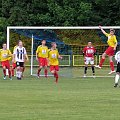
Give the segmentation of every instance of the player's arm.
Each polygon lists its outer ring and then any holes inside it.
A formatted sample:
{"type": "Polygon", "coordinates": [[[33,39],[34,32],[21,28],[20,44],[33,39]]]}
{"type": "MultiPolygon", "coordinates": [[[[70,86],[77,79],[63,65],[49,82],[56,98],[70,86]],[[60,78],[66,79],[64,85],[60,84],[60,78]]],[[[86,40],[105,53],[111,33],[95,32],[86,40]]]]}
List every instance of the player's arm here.
{"type": "Polygon", "coordinates": [[[12,57],[12,54],[10,50],[8,50],[8,57],[12,57]]]}
{"type": "Polygon", "coordinates": [[[114,50],[116,50],[118,42],[117,44],[117,42],[116,35],[114,39],[115,43],[114,50]]]}
{"type": "Polygon", "coordinates": [[[117,43],[116,42],[114,49],[115,51],[117,47],[117,43]]]}
{"type": "Polygon", "coordinates": [[[60,54],[58,57],[59,59],[63,59],[63,58],[60,54]]]}
{"type": "Polygon", "coordinates": [[[86,47],[85,47],[82,52],[83,54],[83,58],[86,52],[86,47]]]}
{"type": "Polygon", "coordinates": [[[100,26],[98,27],[101,29],[102,33],[106,35],[107,34],[105,30],[100,26]]]}
{"type": "Polygon", "coordinates": [[[12,58],[12,54],[10,50],[8,50],[8,57],[7,55],[9,62],[12,58]]]}
{"type": "Polygon", "coordinates": [[[50,65],[50,50],[48,50],[48,56],[47,61],[49,67],[50,65]]]}
{"type": "Polygon", "coordinates": [[[38,62],[38,56],[39,46],[36,51],[36,59],[38,62]]]}
{"type": "Polygon", "coordinates": [[[47,60],[48,66],[50,66],[50,59],[49,61],[50,57],[50,49],[47,50],[48,57],[46,58],[47,60]]]}
{"type": "Polygon", "coordinates": [[[26,61],[30,61],[29,60],[26,49],[24,47],[24,58],[26,61]]]}
{"type": "Polygon", "coordinates": [[[28,53],[24,54],[25,61],[29,61],[29,59],[27,54],[28,53]]]}
{"type": "Polygon", "coordinates": [[[95,48],[94,49],[94,55],[96,55],[96,51],[97,52],[95,48]]]}
{"type": "Polygon", "coordinates": [[[59,59],[63,59],[63,58],[59,53],[58,51],[58,57],[59,59]]]}
{"type": "Polygon", "coordinates": [[[36,59],[38,62],[38,53],[36,51],[36,59]]]}

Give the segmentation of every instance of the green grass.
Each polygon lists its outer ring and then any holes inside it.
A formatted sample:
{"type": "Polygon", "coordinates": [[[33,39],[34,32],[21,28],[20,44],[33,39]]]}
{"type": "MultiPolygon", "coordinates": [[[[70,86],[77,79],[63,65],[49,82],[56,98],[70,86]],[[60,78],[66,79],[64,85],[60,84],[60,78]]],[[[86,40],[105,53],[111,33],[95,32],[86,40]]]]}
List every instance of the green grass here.
{"type": "MultiPolygon", "coordinates": [[[[54,78],[52,77],[46,79],[42,77],[39,80],[35,77],[27,76],[26,78],[26,72],[24,79],[20,81],[16,80],[14,77],[12,81],[8,80],[3,80],[1,76],[0,83],[0,120],[120,120],[120,89],[118,88],[113,88],[114,79],[112,78],[94,78],[96,79],[90,78],[83,78],[75,77],[77,78],[71,77],[60,77],[58,85],[54,83],[54,78]]],[[[109,70],[108,69],[102,70],[97,70],[98,73],[102,75],[106,74],[109,70]]],[[[71,73],[78,75],[79,75],[79,68],[75,68],[74,70],[73,68],[71,73]]],[[[81,75],[83,71],[83,68],[81,68],[80,73],[81,75]]]]}

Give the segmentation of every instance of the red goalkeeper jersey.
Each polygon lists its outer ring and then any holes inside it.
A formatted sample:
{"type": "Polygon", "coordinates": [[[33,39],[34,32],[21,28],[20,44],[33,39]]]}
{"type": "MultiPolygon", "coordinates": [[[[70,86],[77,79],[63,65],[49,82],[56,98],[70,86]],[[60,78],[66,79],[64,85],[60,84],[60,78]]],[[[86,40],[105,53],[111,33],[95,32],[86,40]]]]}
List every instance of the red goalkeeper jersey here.
{"type": "Polygon", "coordinates": [[[86,46],[83,50],[83,52],[86,58],[87,57],[94,57],[94,54],[96,51],[94,47],[90,47],[86,46]]]}

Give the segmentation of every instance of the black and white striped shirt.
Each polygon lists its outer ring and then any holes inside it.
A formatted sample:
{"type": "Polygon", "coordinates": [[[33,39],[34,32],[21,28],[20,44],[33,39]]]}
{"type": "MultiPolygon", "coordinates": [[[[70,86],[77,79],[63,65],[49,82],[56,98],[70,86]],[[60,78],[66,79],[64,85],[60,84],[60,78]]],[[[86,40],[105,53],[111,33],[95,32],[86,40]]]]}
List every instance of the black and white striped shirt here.
{"type": "Polygon", "coordinates": [[[120,64],[120,51],[118,51],[115,55],[115,59],[117,62],[118,63],[119,62],[120,64]]]}
{"type": "Polygon", "coordinates": [[[18,62],[24,62],[25,60],[25,56],[27,53],[25,48],[23,47],[20,48],[19,46],[17,47],[16,47],[13,53],[15,56],[15,61],[18,62]]]}

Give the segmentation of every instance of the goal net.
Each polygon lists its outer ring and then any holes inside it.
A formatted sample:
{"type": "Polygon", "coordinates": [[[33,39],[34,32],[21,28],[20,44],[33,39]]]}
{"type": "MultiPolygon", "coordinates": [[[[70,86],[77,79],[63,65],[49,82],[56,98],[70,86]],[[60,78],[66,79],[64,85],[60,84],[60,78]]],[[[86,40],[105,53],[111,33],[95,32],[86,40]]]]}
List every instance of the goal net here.
{"type": "MultiPolygon", "coordinates": [[[[28,53],[30,59],[28,63],[26,63],[26,66],[28,66],[30,71],[30,74],[36,76],[37,71],[38,67],[38,63],[36,60],[36,58],[35,53],[38,46],[39,45],[41,44],[41,40],[44,39],[46,39],[47,43],[47,45],[50,49],[51,45],[50,47],[51,42],[56,42],[58,46],[58,49],[60,53],[63,57],[63,60],[60,60],[60,69],[61,67],[60,74],[61,76],[74,77],[84,76],[83,75],[83,73],[84,69],[82,68],[84,65],[84,58],[82,54],[82,51],[89,41],[91,41],[96,48],[97,49],[97,53],[95,57],[95,62],[96,66],[99,62],[101,57],[101,55],[107,47],[107,39],[101,32],[98,26],[92,27],[94,26],[88,27],[36,27],[30,26],[32,27],[18,26],[8,26],[7,29],[7,47],[11,49],[9,50],[13,50],[13,48],[16,44],[17,41],[21,39],[23,41],[28,53]]],[[[108,33],[110,28],[114,28],[116,31],[117,39],[120,40],[120,26],[103,26],[103,27],[108,33]]],[[[109,66],[109,62],[108,57],[105,62],[104,66],[109,66]]],[[[104,74],[100,73],[99,72],[98,76],[104,76],[104,74]]],[[[42,71],[41,76],[44,76],[44,74],[42,71]]],[[[89,76],[91,76],[91,72],[90,74],[88,73],[89,76]]],[[[49,75],[50,76],[51,76],[50,72],[49,75]]]]}

